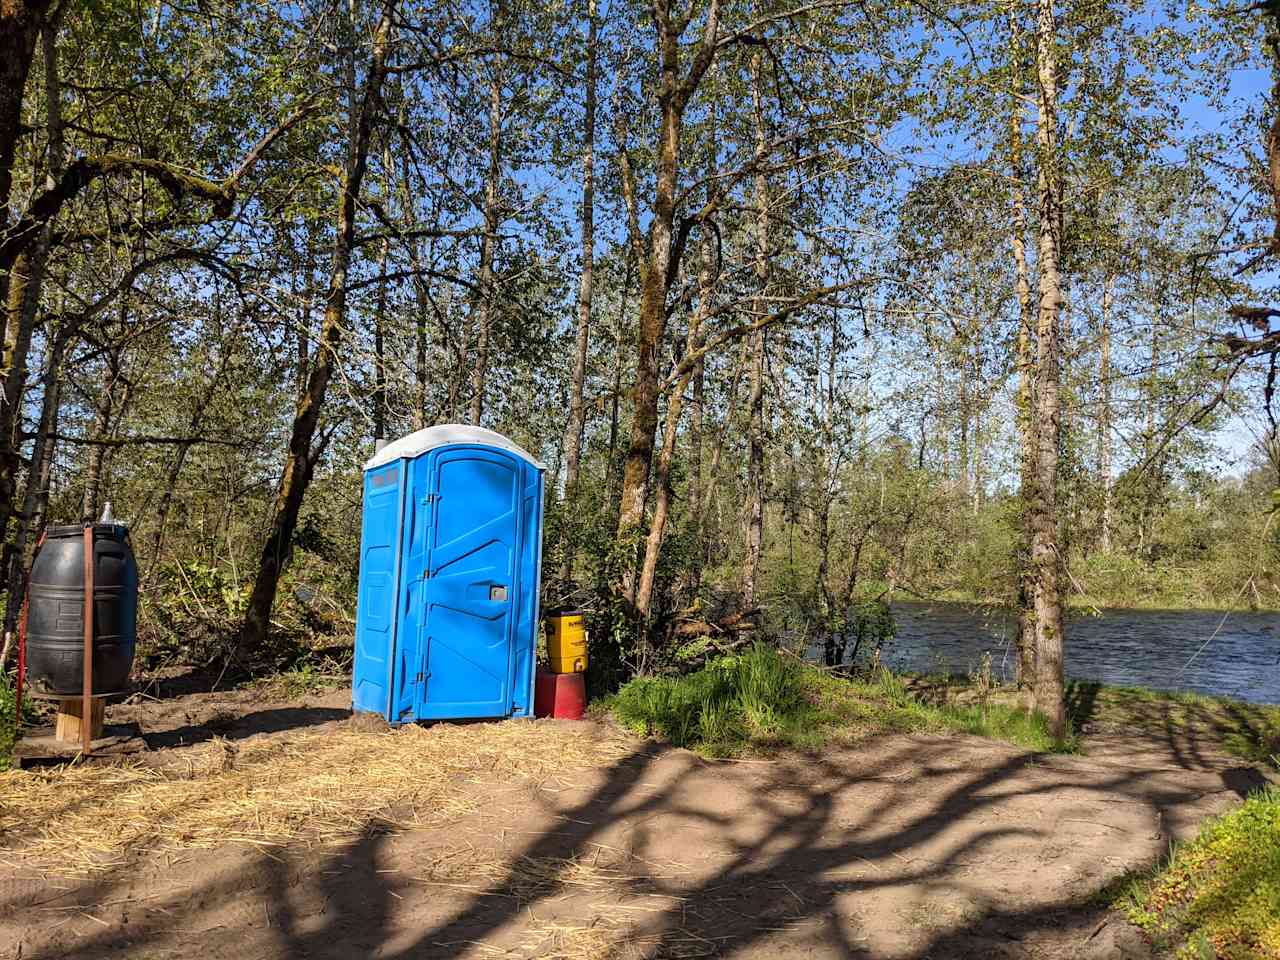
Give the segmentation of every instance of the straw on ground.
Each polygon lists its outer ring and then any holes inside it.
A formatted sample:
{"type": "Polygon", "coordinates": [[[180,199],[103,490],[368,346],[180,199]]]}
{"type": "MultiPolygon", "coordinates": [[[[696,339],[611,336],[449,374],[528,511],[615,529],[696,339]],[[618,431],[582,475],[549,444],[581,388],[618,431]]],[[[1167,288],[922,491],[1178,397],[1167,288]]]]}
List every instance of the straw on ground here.
{"type": "Polygon", "coordinates": [[[69,766],[45,771],[0,773],[0,844],[28,863],[50,865],[68,873],[90,873],[117,865],[130,851],[212,847],[233,841],[271,847],[299,840],[325,842],[347,838],[375,825],[400,826],[435,823],[469,812],[477,803],[461,786],[477,777],[538,778],[568,769],[605,765],[623,756],[629,748],[622,738],[589,739],[573,728],[514,721],[494,724],[374,730],[354,724],[282,738],[256,738],[236,743],[218,739],[186,751],[170,765],[156,769],[142,764],[69,766]]]}

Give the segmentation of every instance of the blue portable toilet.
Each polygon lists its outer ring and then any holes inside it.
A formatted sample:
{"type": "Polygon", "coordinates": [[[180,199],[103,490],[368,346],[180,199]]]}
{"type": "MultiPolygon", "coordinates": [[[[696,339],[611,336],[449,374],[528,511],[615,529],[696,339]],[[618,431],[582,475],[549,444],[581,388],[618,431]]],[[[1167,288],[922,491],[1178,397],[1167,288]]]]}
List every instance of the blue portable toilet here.
{"type": "Polygon", "coordinates": [[[463,425],[437,425],[411,434],[385,446],[365,464],[352,697],[354,710],[380,713],[392,724],[421,720],[531,716],[539,600],[545,467],[509,439],[487,429],[463,425]]]}

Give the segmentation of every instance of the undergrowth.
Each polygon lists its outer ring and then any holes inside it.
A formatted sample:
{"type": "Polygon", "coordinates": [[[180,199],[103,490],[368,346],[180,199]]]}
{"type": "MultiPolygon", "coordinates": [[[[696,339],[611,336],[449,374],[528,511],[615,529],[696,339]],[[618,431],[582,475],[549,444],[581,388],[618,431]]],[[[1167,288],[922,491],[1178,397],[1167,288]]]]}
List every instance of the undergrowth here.
{"type": "Polygon", "coordinates": [[[1242,806],[1207,823],[1196,838],[1175,848],[1167,864],[1148,876],[1133,880],[1115,901],[1133,922],[1145,930],[1159,948],[1182,960],[1222,958],[1226,960],[1277,960],[1280,956],[1280,790],[1272,788],[1253,794],[1242,806]]]}
{"type": "Polygon", "coordinates": [[[308,661],[298,667],[252,680],[249,685],[265,695],[285,699],[295,699],[329,690],[350,682],[350,665],[327,657],[315,663],[308,661]]]}
{"type": "Polygon", "coordinates": [[[813,751],[829,743],[852,742],[876,732],[959,732],[1005,740],[1035,751],[1073,751],[1076,740],[1054,741],[1042,716],[1001,704],[929,704],[914,697],[902,681],[885,670],[865,680],[836,677],[762,644],[744,653],[720,658],[698,671],[681,677],[635,678],[605,703],[618,721],[637,734],[656,735],[711,756],[723,756],[788,747],[813,751]]]}
{"type": "Polygon", "coordinates": [[[0,669],[0,773],[11,767],[13,748],[16,736],[15,694],[12,681],[7,673],[0,669]]]}

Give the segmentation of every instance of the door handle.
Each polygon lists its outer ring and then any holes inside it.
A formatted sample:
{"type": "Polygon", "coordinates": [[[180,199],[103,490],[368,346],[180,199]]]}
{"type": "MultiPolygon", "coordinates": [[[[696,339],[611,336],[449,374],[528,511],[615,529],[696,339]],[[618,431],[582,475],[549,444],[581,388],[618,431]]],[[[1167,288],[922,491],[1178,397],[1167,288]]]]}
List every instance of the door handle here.
{"type": "Polygon", "coordinates": [[[489,598],[491,602],[506,602],[508,598],[507,585],[490,585],[489,598]]]}

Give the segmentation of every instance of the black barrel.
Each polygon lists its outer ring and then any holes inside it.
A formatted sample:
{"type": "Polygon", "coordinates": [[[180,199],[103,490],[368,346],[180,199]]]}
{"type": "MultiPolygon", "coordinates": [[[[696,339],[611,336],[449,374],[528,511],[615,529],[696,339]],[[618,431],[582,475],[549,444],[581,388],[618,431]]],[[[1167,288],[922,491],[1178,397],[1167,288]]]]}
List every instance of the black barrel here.
{"type": "MultiPolygon", "coordinates": [[[[27,675],[33,693],[61,697],[79,696],[82,692],[84,631],[84,526],[52,526],[35,557],[30,580],[27,643],[27,675]]],[[[138,583],[136,563],[125,527],[119,524],[94,524],[94,611],[93,694],[115,693],[125,687],[134,657],[138,583]]]]}

